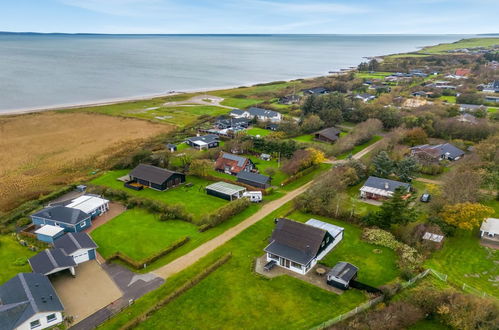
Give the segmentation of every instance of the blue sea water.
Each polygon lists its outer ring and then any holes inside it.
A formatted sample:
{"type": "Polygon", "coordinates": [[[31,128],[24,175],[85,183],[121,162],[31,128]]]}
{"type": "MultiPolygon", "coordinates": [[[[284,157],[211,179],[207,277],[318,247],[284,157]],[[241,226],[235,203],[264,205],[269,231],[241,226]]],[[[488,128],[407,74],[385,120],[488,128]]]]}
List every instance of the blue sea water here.
{"type": "Polygon", "coordinates": [[[161,94],[171,91],[186,91],[232,87],[257,83],[323,75],[344,68],[355,66],[367,57],[415,50],[423,46],[455,41],[468,36],[458,35],[72,35],[0,34],[0,111],[90,103],[109,100],[161,94]]]}

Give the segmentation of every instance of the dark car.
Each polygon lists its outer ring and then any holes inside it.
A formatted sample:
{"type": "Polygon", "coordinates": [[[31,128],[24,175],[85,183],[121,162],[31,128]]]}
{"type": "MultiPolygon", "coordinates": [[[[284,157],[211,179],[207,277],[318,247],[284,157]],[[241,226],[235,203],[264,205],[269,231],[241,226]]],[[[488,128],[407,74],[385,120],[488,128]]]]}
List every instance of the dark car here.
{"type": "Polygon", "coordinates": [[[422,195],[420,199],[421,202],[425,202],[426,203],[430,201],[431,197],[431,195],[427,193],[426,193],[422,194],[422,195]]]}

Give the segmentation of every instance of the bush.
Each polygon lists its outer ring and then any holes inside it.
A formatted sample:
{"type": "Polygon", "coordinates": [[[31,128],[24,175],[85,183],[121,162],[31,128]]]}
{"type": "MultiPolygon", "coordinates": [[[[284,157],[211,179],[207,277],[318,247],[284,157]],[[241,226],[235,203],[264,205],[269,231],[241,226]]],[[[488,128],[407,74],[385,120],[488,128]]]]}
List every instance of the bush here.
{"type": "Polygon", "coordinates": [[[248,208],[251,202],[247,198],[242,198],[231,202],[217,210],[216,212],[205,216],[201,219],[201,224],[200,231],[205,231],[210,228],[212,228],[225,221],[238,214],[242,212],[247,208],[248,208]]]}
{"type": "Polygon", "coordinates": [[[370,243],[387,247],[397,252],[399,258],[397,262],[398,266],[402,271],[406,271],[411,274],[419,270],[420,267],[424,260],[417,250],[407,245],[396,240],[392,233],[379,229],[365,228],[362,235],[363,239],[370,243]]]}

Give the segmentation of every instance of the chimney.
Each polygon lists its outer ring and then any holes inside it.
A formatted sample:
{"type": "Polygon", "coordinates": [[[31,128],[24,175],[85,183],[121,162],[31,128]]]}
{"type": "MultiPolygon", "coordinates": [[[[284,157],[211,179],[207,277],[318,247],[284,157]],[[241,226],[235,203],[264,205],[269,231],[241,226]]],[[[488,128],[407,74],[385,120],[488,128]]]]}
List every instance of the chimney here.
{"type": "Polygon", "coordinates": [[[389,184],[390,183],[386,182],[384,184],[385,189],[388,190],[389,186],[389,184]]]}

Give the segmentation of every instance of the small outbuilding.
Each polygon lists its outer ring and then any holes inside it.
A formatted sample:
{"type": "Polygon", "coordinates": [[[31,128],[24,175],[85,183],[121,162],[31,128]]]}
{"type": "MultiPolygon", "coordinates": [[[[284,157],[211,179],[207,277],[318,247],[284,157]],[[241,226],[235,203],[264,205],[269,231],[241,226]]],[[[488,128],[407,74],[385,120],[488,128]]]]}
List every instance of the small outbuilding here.
{"type": "Polygon", "coordinates": [[[324,129],[315,133],[314,135],[316,140],[317,140],[330,143],[334,143],[339,138],[341,131],[333,127],[329,127],[329,128],[324,129]]]}
{"type": "Polygon", "coordinates": [[[343,290],[348,289],[351,281],[356,279],[358,271],[357,267],[349,263],[345,262],[338,262],[326,275],[327,284],[343,290]]]}
{"type": "Polygon", "coordinates": [[[269,188],[271,185],[271,178],[268,176],[252,172],[246,172],[242,171],[244,172],[239,172],[237,175],[237,182],[238,182],[249,185],[255,187],[263,189],[269,188]]]}
{"type": "Polygon", "coordinates": [[[480,236],[482,240],[482,242],[495,243],[498,247],[499,249],[499,219],[495,218],[487,218],[482,224],[480,228],[480,236]]]}
{"type": "Polygon", "coordinates": [[[53,243],[57,238],[61,237],[64,233],[64,228],[63,228],[59,226],[47,225],[43,225],[33,233],[37,234],[36,235],[38,240],[48,243],[53,243]]]}
{"type": "Polygon", "coordinates": [[[167,144],[166,145],[167,150],[171,151],[169,152],[173,152],[177,151],[177,146],[175,144],[169,143],[167,144]]]}
{"type": "Polygon", "coordinates": [[[205,188],[208,195],[210,195],[231,201],[237,199],[242,198],[247,189],[244,187],[221,181],[209,185],[205,188]]]}
{"type": "Polygon", "coordinates": [[[96,258],[96,250],[98,246],[91,238],[88,234],[84,233],[69,233],[54,241],[55,248],[62,249],[66,255],[72,257],[76,264],[79,264],[96,258]]]}
{"type": "Polygon", "coordinates": [[[129,175],[132,181],[127,184],[134,182],[139,184],[156,190],[163,191],[179,185],[185,182],[186,178],[185,174],[168,170],[154,166],[145,164],[140,164],[132,170],[129,175]]]}

